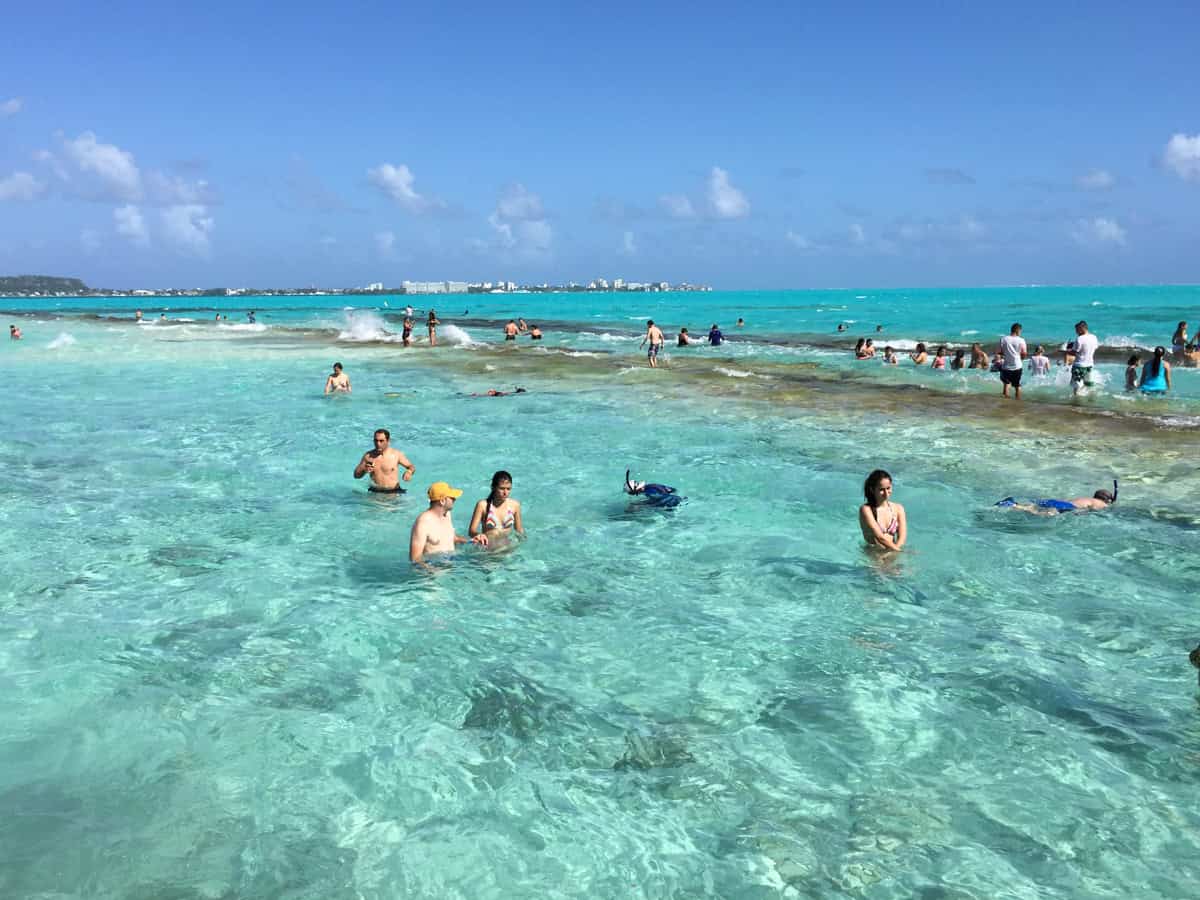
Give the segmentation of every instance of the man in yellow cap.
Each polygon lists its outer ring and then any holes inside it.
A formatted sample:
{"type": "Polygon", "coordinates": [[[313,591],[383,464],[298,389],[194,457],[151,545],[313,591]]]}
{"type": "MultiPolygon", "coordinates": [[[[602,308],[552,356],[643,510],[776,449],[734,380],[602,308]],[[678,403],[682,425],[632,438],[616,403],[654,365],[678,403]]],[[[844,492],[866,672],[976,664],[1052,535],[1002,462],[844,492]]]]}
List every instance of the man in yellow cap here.
{"type": "Polygon", "coordinates": [[[469,539],[456,535],[451,519],[451,512],[455,502],[464,492],[460,489],[452,488],[445,480],[433,483],[428,490],[429,508],[419,515],[412,528],[410,539],[410,562],[416,564],[424,561],[425,557],[434,554],[452,554],[457,544],[476,543],[487,546],[487,535],[481,534],[469,539]]]}

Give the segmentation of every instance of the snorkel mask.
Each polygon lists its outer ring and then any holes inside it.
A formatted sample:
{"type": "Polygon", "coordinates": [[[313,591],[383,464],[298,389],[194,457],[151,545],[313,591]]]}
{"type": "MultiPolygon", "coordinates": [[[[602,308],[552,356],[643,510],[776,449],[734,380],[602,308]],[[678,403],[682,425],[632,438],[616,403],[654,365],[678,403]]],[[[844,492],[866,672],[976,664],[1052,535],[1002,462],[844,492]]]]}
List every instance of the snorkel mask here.
{"type": "Polygon", "coordinates": [[[627,469],[625,477],[625,481],[624,488],[625,492],[631,495],[638,495],[643,493],[645,488],[645,482],[641,481],[635,482],[630,480],[630,471],[632,470],[627,469]]]}

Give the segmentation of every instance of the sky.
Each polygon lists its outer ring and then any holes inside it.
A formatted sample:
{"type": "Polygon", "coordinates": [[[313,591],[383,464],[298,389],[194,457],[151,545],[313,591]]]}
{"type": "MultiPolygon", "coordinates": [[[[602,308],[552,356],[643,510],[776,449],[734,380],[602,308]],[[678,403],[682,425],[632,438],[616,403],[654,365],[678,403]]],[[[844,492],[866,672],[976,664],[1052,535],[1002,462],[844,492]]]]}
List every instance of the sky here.
{"type": "Polygon", "coordinates": [[[0,75],[0,274],[57,274],[112,288],[349,286],[417,280],[587,281],[595,277],[698,282],[725,289],[1200,282],[1200,17],[1193,4],[889,4],[624,4],[231,4],[23,4],[6,11],[0,75]]]}

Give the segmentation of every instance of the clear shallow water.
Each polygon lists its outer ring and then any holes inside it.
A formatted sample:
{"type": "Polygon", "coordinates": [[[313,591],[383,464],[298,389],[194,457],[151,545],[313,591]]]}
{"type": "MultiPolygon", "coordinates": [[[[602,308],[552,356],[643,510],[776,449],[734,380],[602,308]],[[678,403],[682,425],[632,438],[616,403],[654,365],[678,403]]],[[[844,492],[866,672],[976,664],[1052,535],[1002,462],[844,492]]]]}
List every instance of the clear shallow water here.
{"type": "Polygon", "coordinates": [[[1199,523],[1194,431],[1115,411],[1117,397],[999,404],[992,381],[958,394],[911,372],[895,385],[820,355],[778,360],[740,345],[648,373],[628,342],[554,336],[554,348],[410,350],[272,326],[262,331],[143,327],[47,316],[25,323],[26,343],[5,346],[10,377],[0,421],[6,577],[0,592],[0,833],[2,895],[238,897],[537,896],[1192,896],[1198,862],[1200,711],[1186,652],[1194,643],[1199,523]],[[481,498],[494,468],[512,471],[531,537],[510,553],[464,553],[429,577],[404,561],[407,533],[428,483],[444,478],[481,498]],[[911,523],[910,551],[887,563],[864,553],[854,518],[862,476],[877,464],[891,470],[911,523]],[[349,473],[379,425],[419,466],[413,492],[401,499],[369,497],[349,473]],[[1091,493],[1115,472],[1123,478],[1121,504],[1107,513],[1040,520],[991,508],[998,496],[1091,493]],[[625,466],[679,487],[689,500],[671,514],[645,510],[619,492],[625,466]],[[319,397],[332,358],[343,360],[356,388],[352,398],[319,397]],[[473,399],[467,393],[518,384],[529,394],[473,399]]]}

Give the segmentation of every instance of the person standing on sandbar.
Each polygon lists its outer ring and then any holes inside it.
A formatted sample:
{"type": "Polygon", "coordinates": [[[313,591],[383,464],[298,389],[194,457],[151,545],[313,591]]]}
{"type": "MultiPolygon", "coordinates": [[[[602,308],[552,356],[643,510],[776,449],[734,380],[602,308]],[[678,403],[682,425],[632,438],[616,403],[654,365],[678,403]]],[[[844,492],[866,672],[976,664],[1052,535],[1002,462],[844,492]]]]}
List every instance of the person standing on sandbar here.
{"type": "Polygon", "coordinates": [[[397,494],[405,492],[399,482],[398,471],[402,466],[405,470],[402,480],[411,481],[416,468],[399,450],[390,447],[390,432],[386,429],[379,429],[374,432],[374,447],[363,455],[354,471],[354,477],[358,479],[369,473],[372,482],[368,490],[373,493],[384,493],[397,494]]]}

